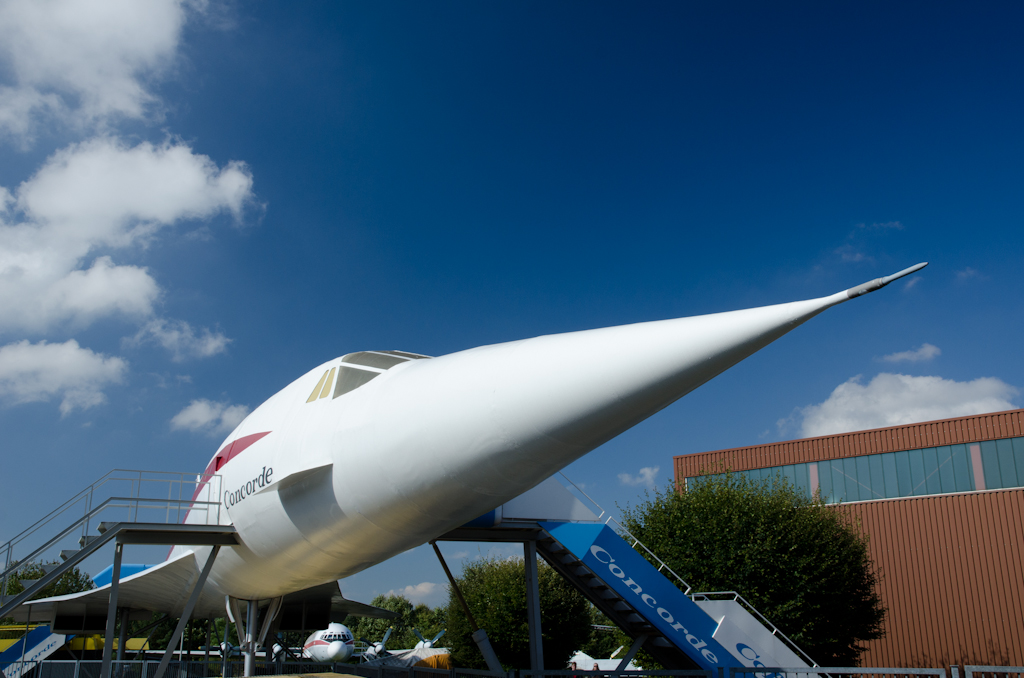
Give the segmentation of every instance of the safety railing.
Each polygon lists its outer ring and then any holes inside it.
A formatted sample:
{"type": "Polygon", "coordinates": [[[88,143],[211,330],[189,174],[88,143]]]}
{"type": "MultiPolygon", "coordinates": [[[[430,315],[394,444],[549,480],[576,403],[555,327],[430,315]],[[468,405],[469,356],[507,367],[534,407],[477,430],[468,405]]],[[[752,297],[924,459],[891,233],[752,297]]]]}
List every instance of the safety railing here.
{"type": "Polygon", "coordinates": [[[221,523],[221,477],[216,475],[204,476],[191,473],[156,472],[114,469],[11,539],[0,546],[0,561],[4,564],[0,576],[0,594],[7,592],[9,582],[21,568],[31,563],[59,562],[63,550],[79,548],[96,536],[92,533],[104,522],[180,523],[191,513],[193,522],[214,525],[221,523]]]}
{"type": "Polygon", "coordinates": [[[563,473],[558,473],[571,487],[578,498],[582,497],[592,505],[591,510],[598,516],[598,520],[611,528],[635,550],[644,555],[647,560],[657,567],[657,571],[674,579],[680,589],[693,600],[727,599],[736,601],[770,631],[811,666],[818,666],[801,648],[765,617],[748,601],[735,591],[707,592],[694,592],[691,586],[652,551],[647,547],[613,516],[607,512],[592,498],[576,485],[563,473]]]}
{"type": "MultiPolygon", "coordinates": [[[[903,678],[929,676],[936,678],[968,678],[996,677],[1024,674],[1024,667],[964,665],[962,675],[957,665],[945,668],[867,667],[760,667],[720,668],[716,670],[601,670],[593,671],[578,669],[548,670],[512,670],[498,674],[483,670],[459,668],[439,669],[425,667],[391,666],[339,663],[256,661],[254,672],[255,676],[286,675],[306,675],[322,673],[346,674],[369,678],[670,678],[750,678],[751,673],[756,678],[822,678],[840,676],[844,678],[903,678]]],[[[101,660],[46,660],[39,662],[13,662],[0,664],[4,678],[100,678],[101,660]]],[[[243,673],[243,661],[224,662],[215,653],[207,660],[171,661],[164,678],[240,678],[243,673]]],[[[112,662],[111,678],[153,678],[160,662],[152,659],[112,662]]]]}
{"type": "Polygon", "coordinates": [[[1018,677],[1024,676],[1024,667],[1016,666],[996,666],[974,665],[964,665],[964,678],[1000,678],[1011,675],[1018,677]]]}
{"type": "MultiPolygon", "coordinates": [[[[483,670],[459,668],[439,669],[425,667],[379,666],[339,663],[257,661],[253,672],[253,676],[288,675],[292,676],[325,673],[356,675],[365,678],[514,678],[515,671],[498,674],[483,670]]],[[[4,678],[100,678],[102,660],[46,660],[39,662],[13,662],[0,665],[4,678]]],[[[163,678],[240,678],[243,674],[244,663],[235,661],[225,663],[213,654],[209,661],[171,661],[163,678]]],[[[160,662],[155,660],[138,661],[112,661],[111,666],[111,678],[154,678],[160,662]]]]}

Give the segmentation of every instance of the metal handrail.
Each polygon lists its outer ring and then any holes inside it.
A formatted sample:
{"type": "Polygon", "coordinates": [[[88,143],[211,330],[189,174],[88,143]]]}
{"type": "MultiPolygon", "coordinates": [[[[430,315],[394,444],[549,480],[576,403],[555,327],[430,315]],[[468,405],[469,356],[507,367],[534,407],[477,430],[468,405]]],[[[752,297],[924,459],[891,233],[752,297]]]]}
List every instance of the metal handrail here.
{"type": "Polygon", "coordinates": [[[129,519],[138,519],[140,508],[165,508],[165,522],[171,523],[174,508],[174,522],[181,522],[183,511],[207,511],[207,524],[212,516],[215,525],[220,523],[220,476],[191,473],[113,469],[1,546],[0,551],[3,555],[3,569],[0,575],[0,594],[5,593],[12,575],[46,551],[71,536],[80,527],[83,538],[87,538],[94,519],[107,509],[118,508],[127,509],[129,519]],[[77,507],[82,507],[82,514],[28,555],[20,558],[15,558],[15,548],[29,538],[47,528],[59,518],[77,507]],[[128,496],[111,496],[96,504],[98,490],[115,482],[128,483],[128,496]],[[196,487],[195,497],[205,487],[210,488],[211,498],[216,497],[216,501],[195,500],[182,498],[185,484],[196,487]],[[143,495],[145,488],[165,484],[168,488],[168,499],[143,495]],[[178,485],[177,499],[174,498],[174,484],[178,485]],[[214,515],[209,514],[216,507],[214,515]]]}
{"type": "MultiPolygon", "coordinates": [[[[609,514],[603,523],[609,526],[635,550],[641,550],[652,564],[656,564],[658,573],[668,572],[680,585],[684,593],[694,601],[699,597],[706,598],[713,595],[730,595],[757,618],[773,635],[783,640],[788,647],[796,652],[813,667],[818,666],[801,648],[763,615],[748,601],[735,591],[712,592],[694,592],[691,586],[659,557],[647,547],[613,516],[609,514]]],[[[581,494],[589,500],[600,512],[598,519],[605,515],[606,511],[593,499],[561,472],[558,473],[581,494]]]]}

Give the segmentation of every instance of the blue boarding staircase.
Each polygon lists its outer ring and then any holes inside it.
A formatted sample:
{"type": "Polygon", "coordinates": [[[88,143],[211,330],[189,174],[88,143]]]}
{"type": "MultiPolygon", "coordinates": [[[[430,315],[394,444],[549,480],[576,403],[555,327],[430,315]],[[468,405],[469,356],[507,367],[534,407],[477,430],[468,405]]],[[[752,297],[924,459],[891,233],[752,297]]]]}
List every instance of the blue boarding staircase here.
{"type": "Polygon", "coordinates": [[[31,630],[22,638],[17,640],[11,647],[0,653],[0,670],[5,678],[19,678],[32,670],[36,663],[46,659],[72,639],[74,635],[54,634],[48,625],[41,625],[31,630]]]}
{"type": "Polygon", "coordinates": [[[803,651],[735,592],[696,593],[677,575],[613,519],[593,512],[553,477],[532,490],[467,525],[444,536],[443,540],[492,541],[535,541],[537,553],[634,641],[633,653],[641,647],[666,669],[698,669],[778,667],[794,668],[818,666],[803,651]]]}

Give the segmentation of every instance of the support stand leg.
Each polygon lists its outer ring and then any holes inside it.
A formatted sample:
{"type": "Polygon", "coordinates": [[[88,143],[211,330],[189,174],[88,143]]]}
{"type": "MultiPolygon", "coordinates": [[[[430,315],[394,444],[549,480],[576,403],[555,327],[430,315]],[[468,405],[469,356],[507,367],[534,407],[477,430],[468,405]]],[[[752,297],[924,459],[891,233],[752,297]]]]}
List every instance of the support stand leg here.
{"type": "Polygon", "coordinates": [[[195,605],[204,586],[207,578],[221,547],[219,545],[213,547],[188,600],[183,610],[182,615],[168,644],[154,678],[163,678],[171,660],[175,645],[177,645],[188,623],[195,605]]]}
{"type": "MultiPolygon", "coordinates": [[[[477,645],[489,669],[493,673],[502,675],[505,673],[490,643],[485,630],[480,628],[472,614],[465,599],[435,542],[430,542],[433,548],[456,596],[460,603],[474,631],[471,637],[477,645]]],[[[382,665],[378,670],[383,671],[382,665]]]]}
{"type": "Polygon", "coordinates": [[[258,601],[254,600],[249,600],[247,608],[247,615],[245,633],[245,642],[243,646],[244,658],[244,670],[243,677],[248,678],[254,675],[255,665],[256,639],[255,635],[256,631],[258,616],[258,610],[257,605],[258,601]]]}
{"type": "Polygon", "coordinates": [[[111,678],[111,663],[113,647],[114,628],[117,620],[117,600],[123,545],[118,541],[115,546],[111,585],[109,599],[101,669],[101,678],[111,678]]]}
{"type": "Polygon", "coordinates": [[[625,671],[628,665],[642,646],[649,638],[647,635],[640,635],[635,640],[625,655],[620,662],[616,670],[618,672],[625,671]]]}
{"type": "Polygon", "coordinates": [[[526,541],[524,545],[526,593],[526,600],[529,635],[530,664],[533,671],[543,671],[544,667],[539,590],[536,543],[535,541],[526,541]]]}
{"type": "Polygon", "coordinates": [[[122,608],[120,614],[119,624],[118,645],[116,659],[118,662],[123,661],[127,636],[130,610],[127,608],[122,608]]]}

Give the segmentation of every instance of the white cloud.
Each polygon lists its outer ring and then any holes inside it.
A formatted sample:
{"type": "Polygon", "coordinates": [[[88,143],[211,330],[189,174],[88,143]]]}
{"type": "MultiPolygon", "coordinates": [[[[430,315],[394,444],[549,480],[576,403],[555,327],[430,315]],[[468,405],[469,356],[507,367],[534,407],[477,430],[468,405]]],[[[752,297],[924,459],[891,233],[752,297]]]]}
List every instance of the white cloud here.
{"type": "Polygon", "coordinates": [[[181,362],[190,358],[205,358],[224,352],[231,340],[219,332],[212,332],[207,328],[203,328],[197,333],[188,322],[178,320],[154,319],[141,328],[137,335],[126,343],[136,345],[145,341],[153,341],[170,351],[175,362],[181,362]]]}
{"type": "Polygon", "coordinates": [[[1019,394],[1017,389],[997,378],[989,377],[963,382],[932,376],[911,376],[900,374],[880,373],[864,386],[859,375],[838,386],[825,402],[799,409],[799,415],[803,417],[801,437],[810,437],[997,411],[1013,409],[1014,405],[1010,400],[1019,394]]]}
{"type": "Polygon", "coordinates": [[[842,260],[848,262],[852,262],[873,261],[873,258],[866,255],[852,244],[845,244],[834,251],[839,255],[842,260]]]}
{"type": "Polygon", "coordinates": [[[883,356],[882,360],[889,362],[898,362],[907,361],[911,362],[928,361],[941,354],[941,350],[937,347],[928,343],[924,343],[917,349],[894,353],[883,356]]]}
{"type": "Polygon", "coordinates": [[[0,130],[24,145],[30,143],[39,126],[59,122],[77,129],[103,129],[111,121],[121,119],[158,119],[160,101],[146,88],[147,80],[172,68],[188,9],[203,9],[205,3],[176,0],[107,0],[101,3],[88,0],[7,0],[0,5],[0,61],[8,78],[0,87],[0,130]]]}
{"type": "Polygon", "coordinates": [[[409,600],[413,605],[422,603],[430,605],[434,600],[440,596],[436,595],[444,590],[437,584],[432,582],[423,582],[415,585],[410,585],[400,589],[391,589],[384,595],[389,596],[402,596],[409,600]]]}
{"type": "Polygon", "coordinates": [[[0,398],[11,404],[45,401],[57,396],[62,398],[60,409],[63,416],[76,409],[87,409],[103,403],[106,399],[102,390],[106,385],[121,382],[127,369],[127,363],[120,358],[106,356],[81,347],[74,339],[59,343],[40,342],[34,345],[26,340],[0,347],[0,398]]]}
{"type": "Polygon", "coordinates": [[[450,556],[450,559],[463,559],[469,556],[469,551],[458,551],[450,556]]]}
{"type": "Polygon", "coordinates": [[[960,270],[955,273],[958,282],[965,282],[968,280],[981,277],[981,274],[976,270],[971,267],[965,267],[964,269],[960,270]]]}
{"type": "Polygon", "coordinates": [[[242,405],[232,405],[226,402],[215,402],[205,399],[198,399],[193,401],[179,413],[173,417],[170,423],[172,429],[206,433],[210,435],[225,434],[235,429],[249,413],[249,407],[242,405]]]}
{"type": "Polygon", "coordinates": [[[209,218],[226,211],[239,218],[252,196],[252,175],[242,163],[232,162],[219,169],[209,157],[197,154],[187,145],[170,141],[157,145],[145,142],[131,147],[114,138],[99,138],[67,147],[53,155],[34,176],[19,186],[14,194],[0,188],[0,331],[46,332],[65,322],[83,326],[110,315],[150,317],[161,289],[146,268],[116,263],[105,250],[147,246],[158,230],[188,219],[209,218]]]}
{"type": "Polygon", "coordinates": [[[652,467],[642,467],[636,476],[629,473],[619,473],[618,478],[622,484],[629,486],[638,486],[642,485],[653,490],[656,482],[655,478],[660,469],[660,465],[652,467]]]}

